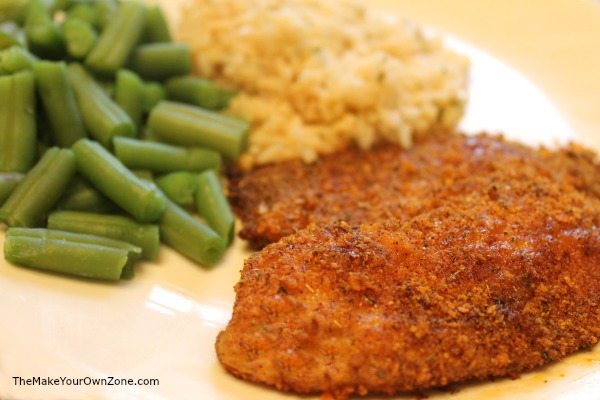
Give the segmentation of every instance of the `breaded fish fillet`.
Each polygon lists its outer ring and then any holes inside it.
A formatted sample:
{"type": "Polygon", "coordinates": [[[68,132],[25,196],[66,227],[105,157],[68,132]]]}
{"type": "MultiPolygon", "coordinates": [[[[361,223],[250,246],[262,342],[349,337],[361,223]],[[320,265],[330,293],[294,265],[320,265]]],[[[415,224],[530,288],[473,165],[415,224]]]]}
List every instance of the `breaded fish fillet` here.
{"type": "Polygon", "coordinates": [[[354,393],[416,391],[474,379],[481,380],[503,376],[512,376],[597,343],[600,333],[600,201],[566,184],[552,180],[528,168],[511,172],[495,172],[449,182],[436,206],[410,219],[358,225],[339,222],[301,230],[253,254],[246,262],[236,289],[236,300],[230,325],[217,337],[216,350],[221,364],[236,377],[273,386],[281,390],[305,393],[328,393],[341,400],[354,393]]]}
{"type": "Polygon", "coordinates": [[[502,170],[527,170],[535,174],[561,180],[600,198],[600,167],[593,153],[575,145],[555,151],[544,149],[535,150],[519,144],[506,141],[497,136],[481,135],[473,137],[456,134],[430,138],[407,151],[394,146],[382,147],[366,152],[355,149],[327,156],[315,164],[307,165],[300,162],[290,162],[260,167],[247,173],[232,173],[229,188],[232,205],[243,223],[240,236],[259,248],[310,224],[321,224],[341,219],[351,224],[379,221],[392,217],[404,219],[417,215],[436,206],[436,199],[431,197],[435,187],[438,196],[443,196],[443,188],[462,178],[502,170]]]}

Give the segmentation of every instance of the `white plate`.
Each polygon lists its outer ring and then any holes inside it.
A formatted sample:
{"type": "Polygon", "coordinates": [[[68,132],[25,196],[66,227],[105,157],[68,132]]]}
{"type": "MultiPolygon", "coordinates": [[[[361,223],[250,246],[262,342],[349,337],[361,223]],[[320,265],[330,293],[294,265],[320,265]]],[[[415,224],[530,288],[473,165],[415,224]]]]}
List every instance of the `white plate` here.
{"type": "MultiPolygon", "coordinates": [[[[189,262],[168,249],[162,249],[158,263],[138,265],[136,277],[131,281],[112,284],[89,282],[17,267],[0,259],[0,399],[179,399],[285,399],[300,398],[238,380],[225,373],[216,360],[214,349],[215,337],[229,319],[234,299],[233,288],[248,252],[239,238],[220,265],[208,270],[189,262]],[[155,385],[94,384],[93,380],[104,379],[107,384],[111,379],[132,379],[136,384],[138,379],[157,380],[155,385]],[[35,378],[60,380],[51,385],[28,385],[25,380],[35,378]]],[[[462,126],[469,131],[502,131],[509,137],[532,143],[564,142],[575,136],[569,124],[541,91],[520,73],[487,54],[460,41],[453,40],[452,44],[473,58],[471,104],[462,126]]],[[[456,386],[461,399],[510,399],[526,397],[530,399],[597,399],[600,382],[600,345],[591,350],[572,355],[559,362],[523,375],[517,380],[505,380],[456,386]]],[[[456,393],[433,391],[428,394],[430,399],[457,398],[456,393]]],[[[4,240],[4,233],[0,233],[0,248],[4,240]]],[[[397,398],[415,398],[408,395],[397,398]]]]}

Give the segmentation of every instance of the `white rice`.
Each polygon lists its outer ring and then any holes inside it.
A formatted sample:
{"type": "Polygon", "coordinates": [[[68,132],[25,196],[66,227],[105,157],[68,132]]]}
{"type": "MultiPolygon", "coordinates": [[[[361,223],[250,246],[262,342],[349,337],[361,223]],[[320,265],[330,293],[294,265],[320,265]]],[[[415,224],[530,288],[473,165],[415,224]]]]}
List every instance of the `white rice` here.
{"type": "Polygon", "coordinates": [[[177,38],[191,44],[197,74],[239,92],[227,110],[248,120],[252,123],[248,148],[240,161],[245,167],[299,157],[310,163],[320,156],[352,142],[366,148],[383,139],[409,147],[415,138],[437,131],[454,129],[464,112],[467,95],[469,59],[446,48],[441,38],[410,22],[345,1],[335,0],[194,0],[182,14],[177,38]]]}

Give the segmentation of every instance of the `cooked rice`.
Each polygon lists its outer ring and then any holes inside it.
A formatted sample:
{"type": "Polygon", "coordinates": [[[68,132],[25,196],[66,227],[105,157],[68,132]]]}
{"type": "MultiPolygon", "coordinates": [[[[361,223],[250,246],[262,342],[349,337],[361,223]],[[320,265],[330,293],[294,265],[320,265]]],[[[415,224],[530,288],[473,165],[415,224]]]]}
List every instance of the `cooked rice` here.
{"type": "Polygon", "coordinates": [[[469,60],[447,48],[441,38],[408,21],[341,0],[195,0],[182,14],[177,38],[191,44],[197,74],[239,91],[227,110],[248,120],[253,124],[247,150],[239,162],[247,166],[299,157],[308,162],[353,141],[366,149],[379,140],[396,142],[408,148],[416,138],[434,131],[453,129],[463,115],[467,98],[469,60]]]}

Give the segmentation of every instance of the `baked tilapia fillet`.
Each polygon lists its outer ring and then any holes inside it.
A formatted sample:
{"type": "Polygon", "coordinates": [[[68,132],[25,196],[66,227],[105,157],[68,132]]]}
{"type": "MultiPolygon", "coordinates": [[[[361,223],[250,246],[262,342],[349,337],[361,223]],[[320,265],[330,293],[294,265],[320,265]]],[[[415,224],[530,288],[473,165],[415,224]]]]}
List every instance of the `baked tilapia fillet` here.
{"type": "Polygon", "coordinates": [[[409,218],[358,224],[341,221],[309,226],[259,250],[245,262],[238,285],[232,319],[216,340],[216,352],[223,367],[237,377],[286,391],[329,395],[342,400],[354,394],[415,392],[462,382],[512,376],[596,344],[600,335],[600,200],[533,168],[520,170],[497,171],[455,180],[443,187],[444,198],[439,198],[432,187],[427,210],[409,218]]]}
{"type": "Polygon", "coordinates": [[[369,151],[354,148],[324,157],[316,163],[306,164],[300,161],[292,161],[259,167],[249,172],[230,171],[230,200],[243,225],[239,235],[257,249],[312,224],[320,225],[341,219],[352,225],[382,221],[394,218],[404,220],[418,215],[438,206],[437,199],[445,197],[444,189],[450,188],[455,181],[499,171],[522,171],[570,184],[579,190],[600,198],[600,164],[595,154],[584,147],[573,144],[556,149],[530,147],[507,140],[498,135],[482,134],[470,136],[457,133],[428,137],[408,150],[392,145],[383,145],[369,151]]]}

